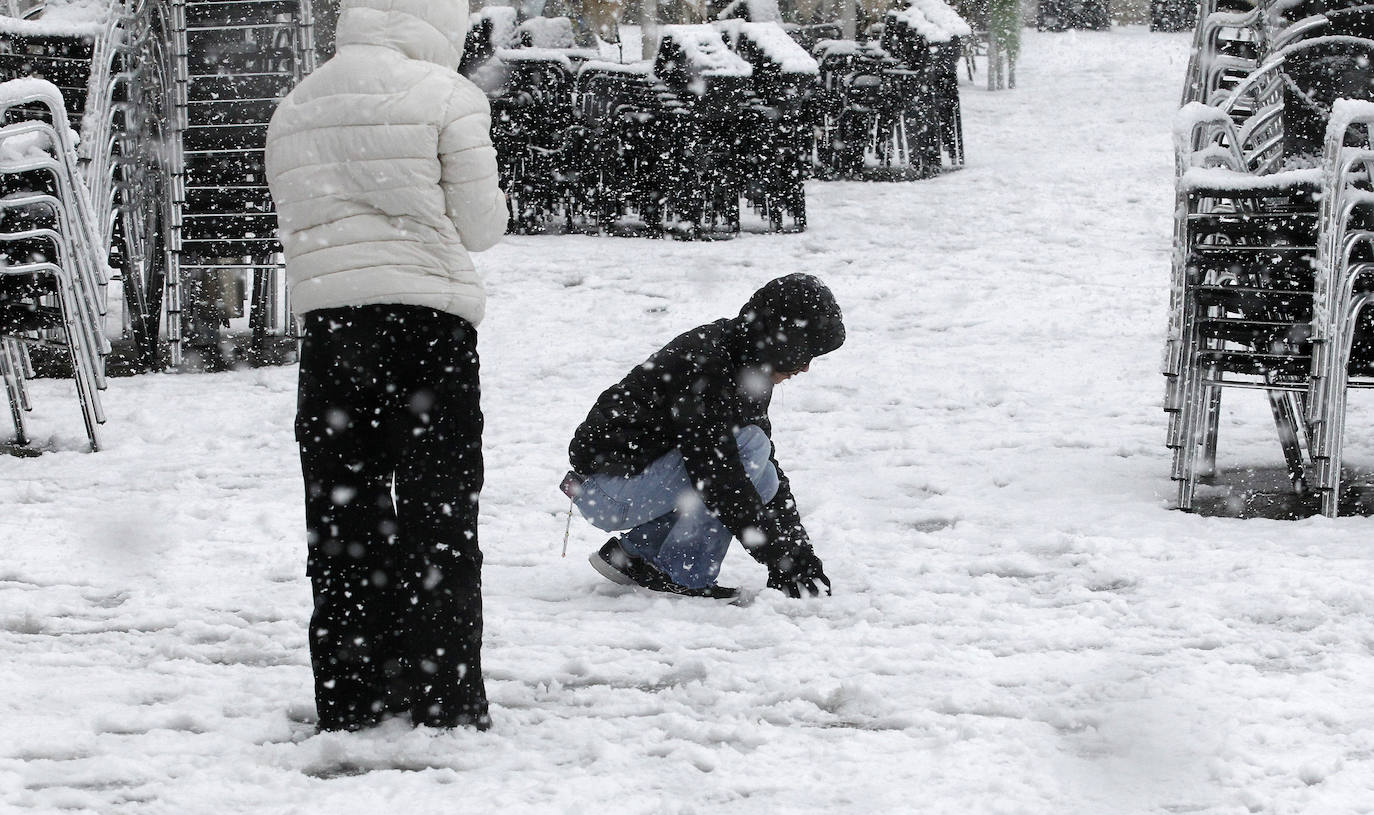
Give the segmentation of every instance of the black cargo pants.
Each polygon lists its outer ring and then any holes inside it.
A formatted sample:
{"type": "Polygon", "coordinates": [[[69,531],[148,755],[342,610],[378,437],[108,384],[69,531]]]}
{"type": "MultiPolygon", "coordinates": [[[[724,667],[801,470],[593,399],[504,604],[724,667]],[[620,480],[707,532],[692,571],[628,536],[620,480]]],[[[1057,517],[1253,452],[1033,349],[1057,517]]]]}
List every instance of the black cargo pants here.
{"type": "Polygon", "coordinates": [[[478,500],[484,477],[478,355],[474,327],[455,315],[417,306],[377,305],[313,311],[304,317],[296,426],[305,486],[309,573],[315,599],[309,635],[320,729],[356,729],[376,723],[384,714],[410,712],[414,724],[487,726],[487,706],[480,661],[482,631],[481,556],[477,534],[478,500]]]}

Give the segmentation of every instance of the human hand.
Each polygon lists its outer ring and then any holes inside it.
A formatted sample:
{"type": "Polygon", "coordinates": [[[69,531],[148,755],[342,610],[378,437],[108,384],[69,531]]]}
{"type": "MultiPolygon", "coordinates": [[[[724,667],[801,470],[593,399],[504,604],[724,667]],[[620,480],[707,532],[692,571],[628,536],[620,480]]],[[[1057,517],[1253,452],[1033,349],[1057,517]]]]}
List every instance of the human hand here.
{"type": "Polygon", "coordinates": [[[822,563],[810,547],[806,546],[780,558],[769,565],[767,587],[781,591],[796,599],[802,597],[803,590],[810,596],[820,596],[820,590],[817,581],[824,584],[826,596],[831,595],[831,580],[824,574],[822,563]]]}

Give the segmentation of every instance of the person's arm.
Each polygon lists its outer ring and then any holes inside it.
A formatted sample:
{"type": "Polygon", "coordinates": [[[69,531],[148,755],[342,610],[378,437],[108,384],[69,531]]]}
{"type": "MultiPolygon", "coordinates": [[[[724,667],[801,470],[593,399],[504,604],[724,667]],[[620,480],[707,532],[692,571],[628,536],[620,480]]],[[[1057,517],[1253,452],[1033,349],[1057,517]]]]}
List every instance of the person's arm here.
{"type": "Polygon", "coordinates": [[[497,244],[505,232],[508,221],[506,198],[500,187],[496,153],[490,139],[490,109],[487,99],[475,85],[463,79],[450,96],[439,137],[440,183],[444,195],[446,215],[454,224],[465,248],[475,253],[497,244]]]}
{"type": "Polygon", "coordinates": [[[776,536],[763,546],[748,551],[753,557],[768,568],[768,586],[798,598],[805,594],[815,596],[820,594],[819,584],[824,584],[826,593],[831,593],[831,582],[824,572],[822,562],[815,554],[807,532],[802,522],[790,486],[790,481],[776,461],[776,450],[772,458],[779,479],[779,490],[763,509],[778,530],[776,536]]]}
{"type": "Polygon", "coordinates": [[[762,502],[741,461],[733,425],[737,418],[729,414],[715,386],[728,379],[718,372],[701,370],[687,363],[663,372],[665,383],[672,383],[677,391],[672,397],[671,410],[675,445],[682,455],[688,475],[709,510],[738,538],[747,546],[757,541],[758,545],[777,534],[766,513],[762,502]]]}
{"type": "MultiPolygon", "coordinates": [[[[789,480],[778,466],[779,490],[766,506],[745,471],[733,430],[738,417],[730,416],[720,395],[711,384],[730,380],[716,372],[704,371],[685,365],[681,369],[663,371],[665,382],[677,382],[679,391],[674,398],[672,410],[678,450],[682,453],[686,470],[707,508],[739,539],[749,554],[769,569],[768,585],[795,597],[820,594],[819,581],[829,594],[830,583],[811,547],[791,493],[789,480]]],[[[750,421],[768,433],[772,429],[766,417],[766,404],[750,421]]],[[[775,450],[769,460],[777,468],[775,450]]]]}

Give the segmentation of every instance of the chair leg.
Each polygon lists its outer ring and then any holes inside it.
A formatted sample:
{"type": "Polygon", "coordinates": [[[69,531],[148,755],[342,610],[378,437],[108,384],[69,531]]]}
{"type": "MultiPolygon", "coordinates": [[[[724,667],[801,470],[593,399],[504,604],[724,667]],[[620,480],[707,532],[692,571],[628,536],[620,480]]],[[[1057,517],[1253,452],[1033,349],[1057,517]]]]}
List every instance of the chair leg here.
{"type": "Polygon", "coordinates": [[[1190,360],[1184,372],[1185,379],[1180,420],[1181,424],[1179,446],[1175,452],[1174,477],[1179,481],[1177,507],[1184,510],[1192,510],[1197,475],[1196,470],[1197,451],[1201,440],[1199,436],[1206,405],[1210,397],[1207,387],[1202,384],[1203,372],[1190,360]]]}
{"type": "Polygon", "coordinates": [[[1354,338],[1360,315],[1374,300],[1374,294],[1360,294],[1349,301],[1333,335],[1329,340],[1328,376],[1323,384],[1325,393],[1321,431],[1324,437],[1322,447],[1324,459],[1320,473],[1322,494],[1322,513],[1332,518],[1338,514],[1343,460],[1343,445],[1348,397],[1349,365],[1354,338]]]}
{"type": "Polygon", "coordinates": [[[28,409],[22,386],[22,371],[13,348],[15,343],[12,339],[0,340],[0,376],[3,380],[15,429],[14,444],[25,445],[29,444],[24,417],[24,411],[28,409]]]}
{"type": "Polygon", "coordinates": [[[1299,495],[1307,495],[1308,489],[1303,463],[1303,457],[1299,437],[1299,422],[1288,393],[1276,391],[1266,391],[1290,479],[1299,495]]]}
{"type": "Polygon", "coordinates": [[[1297,421],[1298,427],[1302,430],[1301,441],[1308,453],[1308,458],[1310,462],[1314,434],[1312,424],[1309,417],[1309,401],[1311,397],[1310,392],[1289,392],[1288,397],[1289,408],[1297,421]]]}
{"type": "Polygon", "coordinates": [[[1347,375],[1343,370],[1332,374],[1332,388],[1327,401],[1329,412],[1325,421],[1327,437],[1327,456],[1325,460],[1324,467],[1321,501],[1321,513],[1328,517],[1337,517],[1339,510],[1339,504],[1342,475],[1342,452],[1345,410],[1347,399],[1346,381],[1347,375]]]}
{"type": "Polygon", "coordinates": [[[17,351],[22,363],[22,371],[25,379],[32,379],[36,377],[36,371],[32,362],[31,356],[26,345],[20,344],[17,347],[17,351]]]}
{"type": "Polygon", "coordinates": [[[1201,460],[1196,469],[1197,477],[1208,478],[1215,476],[1221,407],[1222,388],[1211,388],[1208,396],[1204,420],[1202,440],[1201,460]]]}
{"type": "Polygon", "coordinates": [[[27,389],[27,381],[36,377],[26,346],[21,341],[11,340],[6,343],[8,350],[11,369],[14,376],[20,405],[25,412],[32,411],[32,406],[27,389]]]}
{"type": "Polygon", "coordinates": [[[1333,485],[1331,463],[1328,457],[1332,442],[1331,435],[1334,427],[1327,409],[1330,404],[1333,376],[1329,373],[1312,384],[1313,398],[1309,403],[1308,425],[1309,429],[1308,449],[1314,476],[1314,488],[1320,497],[1322,514],[1334,516],[1335,502],[1330,497],[1338,493],[1338,484],[1333,485]],[[1319,412],[1311,407],[1318,403],[1324,407],[1319,412]]]}
{"type": "Polygon", "coordinates": [[[97,426],[102,420],[94,372],[90,370],[82,327],[75,322],[81,318],[74,300],[76,293],[67,281],[59,281],[58,292],[63,315],[63,325],[77,393],[92,452],[98,452],[101,448],[97,426]]]}

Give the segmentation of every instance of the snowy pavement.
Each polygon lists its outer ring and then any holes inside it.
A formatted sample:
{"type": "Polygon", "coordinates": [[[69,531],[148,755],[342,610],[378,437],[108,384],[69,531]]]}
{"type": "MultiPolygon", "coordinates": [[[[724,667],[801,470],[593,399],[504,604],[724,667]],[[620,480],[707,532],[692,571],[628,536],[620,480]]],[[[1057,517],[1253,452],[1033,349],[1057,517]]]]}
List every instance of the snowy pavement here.
{"type": "MultiPolygon", "coordinates": [[[[481,334],[488,476],[482,499],[489,690],[495,727],[490,733],[413,731],[395,722],[365,734],[314,735],[305,629],[309,609],[298,467],[291,431],[293,368],[112,380],[106,452],[88,456],[69,384],[37,382],[31,430],[55,454],[0,461],[0,811],[90,813],[872,813],[1045,814],[1374,812],[1374,644],[1368,518],[1245,521],[1172,512],[1158,366],[1165,320],[1172,199],[1170,132],[1190,39],[1129,28],[1053,35],[1028,32],[1014,92],[963,85],[968,168],[913,184],[811,183],[809,231],[708,243],[581,237],[515,237],[480,258],[493,295],[481,334]],[[559,557],[567,507],[557,489],[569,435],[599,391],[681,329],[733,312],[760,283],[793,270],[821,275],[844,306],[850,341],[775,395],[776,442],[836,594],[798,602],[764,591],[746,608],[641,595],[600,580],[584,559],[605,537],[575,521],[567,559],[559,557]]],[[[1262,397],[1228,393],[1221,465],[1274,467],[1280,459],[1262,397]]],[[[765,573],[736,548],[721,581],[759,590],[765,573]]],[[[1374,445],[1352,432],[1350,463],[1374,463],[1374,445]]],[[[1350,427],[1367,426],[1371,400],[1355,396],[1350,427]]]]}

